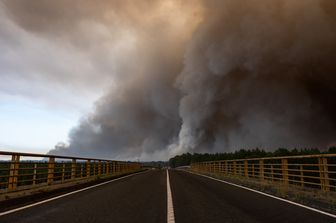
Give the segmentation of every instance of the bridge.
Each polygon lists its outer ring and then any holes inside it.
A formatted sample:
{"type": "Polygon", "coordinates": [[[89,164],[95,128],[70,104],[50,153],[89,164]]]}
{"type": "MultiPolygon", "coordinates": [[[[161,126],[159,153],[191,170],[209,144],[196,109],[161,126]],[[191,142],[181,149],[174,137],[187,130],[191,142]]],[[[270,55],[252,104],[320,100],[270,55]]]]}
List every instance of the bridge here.
{"type": "Polygon", "coordinates": [[[77,157],[58,156],[22,153],[0,152],[2,159],[0,166],[0,222],[101,222],[238,222],[336,222],[336,215],[319,209],[315,207],[310,207],[225,180],[226,176],[244,180],[254,180],[261,183],[265,181],[287,187],[309,188],[314,191],[318,190],[331,196],[335,195],[336,171],[335,155],[326,155],[291,157],[276,157],[257,159],[215,161],[192,164],[191,168],[178,170],[172,169],[142,169],[140,163],[77,157]]]}

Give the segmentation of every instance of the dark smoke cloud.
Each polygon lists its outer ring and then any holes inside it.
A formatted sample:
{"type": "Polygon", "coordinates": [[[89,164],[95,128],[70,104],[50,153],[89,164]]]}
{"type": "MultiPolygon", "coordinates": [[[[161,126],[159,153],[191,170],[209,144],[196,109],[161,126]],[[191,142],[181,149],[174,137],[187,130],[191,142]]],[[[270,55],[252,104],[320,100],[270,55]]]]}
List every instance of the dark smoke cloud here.
{"type": "Polygon", "coordinates": [[[112,77],[114,85],[96,104],[93,112],[82,119],[79,125],[70,132],[70,148],[54,150],[49,153],[67,153],[73,155],[99,156],[122,159],[166,159],[170,156],[183,152],[227,151],[232,149],[259,147],[270,150],[279,147],[325,147],[336,142],[336,87],[336,3],[332,0],[307,0],[303,1],[281,0],[268,0],[168,1],[102,1],[98,4],[87,1],[72,1],[70,8],[68,1],[25,1],[27,6],[17,1],[6,1],[6,8],[11,19],[26,31],[60,42],[65,42],[89,55],[89,60],[99,72],[96,77],[105,76],[112,77]],[[116,45],[126,46],[121,50],[109,51],[116,45]]]}
{"type": "Polygon", "coordinates": [[[180,88],[185,95],[181,100],[180,113],[183,123],[179,136],[178,148],[183,151],[207,151],[211,148],[216,151],[222,151],[226,148],[249,148],[257,146],[270,149],[282,146],[291,147],[324,147],[336,141],[335,118],[336,105],[335,96],[336,68],[335,64],[336,48],[336,13],[329,8],[336,9],[336,5],[331,1],[311,1],[297,2],[280,0],[266,1],[259,0],[247,1],[227,1],[207,1],[208,13],[206,20],[194,36],[185,56],[185,67],[179,78],[180,88]]]}

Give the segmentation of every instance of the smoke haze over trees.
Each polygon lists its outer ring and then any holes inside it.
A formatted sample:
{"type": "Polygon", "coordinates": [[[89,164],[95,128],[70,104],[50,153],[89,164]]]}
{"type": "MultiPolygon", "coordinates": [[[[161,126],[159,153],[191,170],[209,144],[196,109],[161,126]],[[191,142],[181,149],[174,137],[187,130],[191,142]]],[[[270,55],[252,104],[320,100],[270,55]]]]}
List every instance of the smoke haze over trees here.
{"type": "MultiPolygon", "coordinates": [[[[336,2],[332,0],[306,0],[302,1],[284,0],[205,0],[123,1],[119,0],[94,2],[86,0],[60,1],[33,0],[29,1],[3,0],[2,5],[10,22],[3,25],[8,28],[15,26],[48,42],[69,48],[76,53],[74,57],[69,56],[70,64],[66,62],[50,77],[33,73],[34,78],[56,81],[70,79],[69,88],[89,87],[95,89],[104,86],[104,94],[96,103],[93,111],[81,119],[79,124],[70,133],[70,146],[53,150],[49,153],[102,157],[117,159],[165,160],[180,153],[227,152],[242,148],[261,148],[271,151],[280,147],[295,148],[313,147],[326,148],[336,143],[336,40],[336,2]],[[81,85],[76,81],[85,78],[81,85]]],[[[10,36],[1,35],[0,41],[12,41],[10,36]]]]}

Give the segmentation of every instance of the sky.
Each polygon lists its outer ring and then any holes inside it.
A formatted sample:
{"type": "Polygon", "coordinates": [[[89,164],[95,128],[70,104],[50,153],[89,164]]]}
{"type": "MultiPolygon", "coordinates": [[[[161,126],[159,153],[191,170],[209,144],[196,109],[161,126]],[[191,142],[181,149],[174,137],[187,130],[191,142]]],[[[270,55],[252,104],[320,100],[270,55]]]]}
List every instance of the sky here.
{"type": "Polygon", "coordinates": [[[0,0],[0,148],[5,150],[128,160],[167,160],[171,157],[186,152],[228,152],[243,148],[248,149],[256,147],[267,150],[274,150],[280,147],[293,148],[316,148],[325,149],[336,144],[336,87],[336,66],[334,60],[336,56],[336,4],[334,0],[307,0],[303,1],[281,0],[160,0],[104,0],[97,2],[86,0],[60,1],[37,0],[0,0]],[[65,146],[54,147],[60,142],[64,142],[65,146]]]}
{"type": "Polygon", "coordinates": [[[0,108],[1,112],[0,117],[1,128],[0,130],[1,140],[0,145],[2,150],[11,151],[22,151],[38,153],[45,153],[55,146],[59,141],[63,141],[67,142],[68,138],[68,132],[73,126],[77,124],[79,114],[75,112],[63,110],[54,111],[47,108],[40,104],[22,100],[12,97],[7,98],[2,98],[0,108]]]}
{"type": "Polygon", "coordinates": [[[96,70],[91,64],[90,55],[80,51],[66,42],[54,40],[48,37],[26,30],[10,18],[10,13],[6,5],[7,1],[0,1],[0,49],[1,53],[0,58],[0,146],[1,150],[40,153],[46,153],[59,142],[68,142],[68,132],[78,123],[80,118],[92,109],[94,101],[103,94],[105,88],[109,85],[109,80],[101,75],[97,78],[95,74],[96,70]]]}

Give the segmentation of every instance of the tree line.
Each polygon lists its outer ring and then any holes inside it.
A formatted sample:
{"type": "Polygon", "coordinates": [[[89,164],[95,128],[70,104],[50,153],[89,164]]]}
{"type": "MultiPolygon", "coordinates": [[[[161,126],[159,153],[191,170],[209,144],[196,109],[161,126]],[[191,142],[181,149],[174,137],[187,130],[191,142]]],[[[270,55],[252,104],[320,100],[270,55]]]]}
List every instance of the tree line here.
{"type": "Polygon", "coordinates": [[[336,154],[336,147],[331,147],[326,151],[322,152],[322,151],[316,148],[293,149],[291,150],[284,148],[280,148],[274,151],[266,151],[258,148],[249,150],[241,149],[237,151],[224,153],[202,153],[204,154],[198,153],[185,153],[181,155],[177,155],[169,160],[169,166],[174,168],[181,166],[187,166],[194,162],[200,162],[222,160],[244,159],[251,158],[271,157],[284,156],[306,155],[321,154],[336,154]]]}

